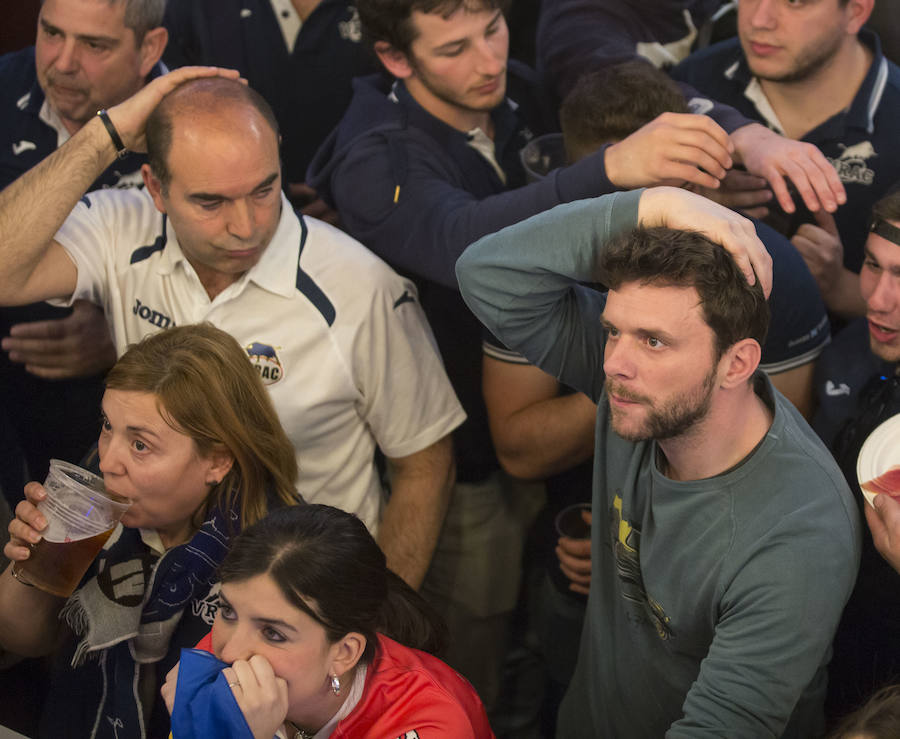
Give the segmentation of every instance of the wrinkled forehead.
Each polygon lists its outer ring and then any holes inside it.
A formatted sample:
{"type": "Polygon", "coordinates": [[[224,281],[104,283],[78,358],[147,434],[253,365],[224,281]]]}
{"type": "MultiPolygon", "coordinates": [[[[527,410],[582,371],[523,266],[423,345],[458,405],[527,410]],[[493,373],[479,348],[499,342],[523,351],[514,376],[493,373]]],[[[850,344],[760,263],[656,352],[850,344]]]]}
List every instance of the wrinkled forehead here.
{"type": "Polygon", "coordinates": [[[708,327],[704,319],[700,297],[696,288],[641,281],[624,282],[615,289],[609,290],[603,314],[603,319],[621,329],[628,328],[647,332],[653,328],[670,332],[691,331],[702,325],[708,327]]]}

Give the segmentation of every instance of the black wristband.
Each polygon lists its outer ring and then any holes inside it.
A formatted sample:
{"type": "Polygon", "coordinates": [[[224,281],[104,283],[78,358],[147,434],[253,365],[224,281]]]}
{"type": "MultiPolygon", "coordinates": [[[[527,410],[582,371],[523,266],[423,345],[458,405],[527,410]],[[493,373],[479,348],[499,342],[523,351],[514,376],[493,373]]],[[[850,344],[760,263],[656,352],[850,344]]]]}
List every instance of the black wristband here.
{"type": "Polygon", "coordinates": [[[102,109],[97,112],[97,116],[99,117],[107,131],[117,151],[117,158],[121,159],[129,153],[107,113],[106,109],[102,109]]]}

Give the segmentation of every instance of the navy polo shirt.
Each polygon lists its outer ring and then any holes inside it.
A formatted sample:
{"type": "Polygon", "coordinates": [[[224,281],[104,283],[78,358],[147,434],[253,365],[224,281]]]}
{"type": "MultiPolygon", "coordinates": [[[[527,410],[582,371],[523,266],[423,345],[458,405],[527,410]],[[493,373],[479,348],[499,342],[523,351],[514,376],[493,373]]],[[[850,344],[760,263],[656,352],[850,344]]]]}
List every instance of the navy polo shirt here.
{"type": "MultiPolygon", "coordinates": [[[[0,189],[4,188],[58,148],[59,138],[57,131],[40,117],[45,98],[37,80],[33,46],[19,51],[0,56],[0,119],[4,123],[0,128],[0,189]]],[[[130,186],[140,184],[139,168],[146,158],[139,154],[131,154],[113,163],[89,189],[114,186],[130,186]]],[[[151,79],[163,73],[164,67],[159,63],[150,74],[151,79]]]]}
{"type": "MultiPolygon", "coordinates": [[[[304,182],[306,169],[316,150],[339,121],[351,98],[353,77],[380,70],[377,61],[362,39],[358,14],[354,5],[346,0],[323,0],[299,27],[297,35],[288,42],[271,0],[168,0],[164,22],[171,36],[163,59],[172,68],[189,64],[209,64],[237,69],[271,105],[280,126],[285,183],[304,182]]],[[[285,6],[281,12],[288,14],[296,12],[285,6]]]]}
{"type": "MultiPolygon", "coordinates": [[[[900,124],[900,68],[883,56],[877,35],[864,28],[858,38],[872,50],[873,62],[850,107],[834,116],[806,134],[801,140],[816,145],[835,167],[847,192],[848,202],[837,210],[835,219],[844,247],[844,264],[851,271],[860,272],[871,208],[900,178],[900,148],[896,143],[897,129],[900,124]]],[[[764,103],[761,109],[753,99],[754,79],[747,65],[739,41],[735,38],[712,46],[694,54],[673,69],[672,76],[689,84],[711,98],[734,107],[748,117],[762,122],[776,131],[779,127],[764,103]]]]}

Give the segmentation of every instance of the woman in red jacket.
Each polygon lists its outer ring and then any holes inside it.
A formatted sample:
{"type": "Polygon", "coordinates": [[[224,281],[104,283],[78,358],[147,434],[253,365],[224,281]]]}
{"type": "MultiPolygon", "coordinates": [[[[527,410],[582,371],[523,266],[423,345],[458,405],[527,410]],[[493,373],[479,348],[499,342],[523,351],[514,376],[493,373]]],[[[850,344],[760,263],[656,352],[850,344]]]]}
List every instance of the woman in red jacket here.
{"type": "MultiPolygon", "coordinates": [[[[408,737],[451,736],[457,739],[493,737],[483,706],[473,688],[455,671],[420,647],[433,651],[444,637],[426,603],[386,568],[384,555],[359,519],[329,506],[309,505],[274,512],[239,535],[220,569],[221,588],[219,610],[210,635],[197,646],[212,652],[225,664],[217,681],[221,692],[228,691],[239,711],[227,729],[229,736],[269,739],[275,735],[296,739],[335,737],[408,737]]],[[[179,725],[179,710],[196,713],[204,709],[174,696],[183,686],[173,670],[162,693],[173,714],[173,729],[179,725]]],[[[197,693],[205,703],[223,698],[197,693]]]]}

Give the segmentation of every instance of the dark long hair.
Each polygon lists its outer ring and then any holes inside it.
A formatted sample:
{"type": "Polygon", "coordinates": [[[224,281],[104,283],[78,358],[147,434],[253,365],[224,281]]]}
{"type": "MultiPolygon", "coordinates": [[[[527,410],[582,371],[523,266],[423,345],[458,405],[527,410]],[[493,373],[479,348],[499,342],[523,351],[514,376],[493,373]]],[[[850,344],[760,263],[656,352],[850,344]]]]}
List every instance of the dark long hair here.
{"type": "Polygon", "coordinates": [[[386,566],[385,556],[362,522],[356,516],[330,506],[309,504],[276,510],[242,532],[235,540],[219,571],[221,583],[244,581],[268,573],[288,601],[324,627],[329,641],[334,643],[350,632],[361,633],[368,641],[361,661],[370,662],[375,654],[376,633],[381,633],[405,645],[439,655],[448,640],[446,626],[433,608],[386,566]]]}

